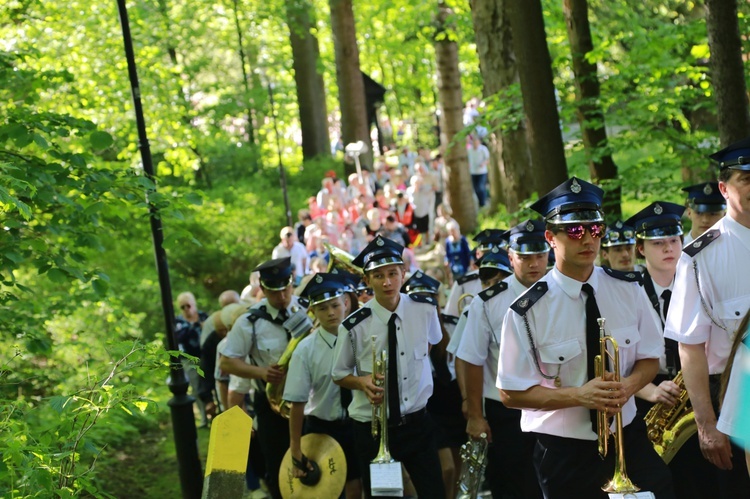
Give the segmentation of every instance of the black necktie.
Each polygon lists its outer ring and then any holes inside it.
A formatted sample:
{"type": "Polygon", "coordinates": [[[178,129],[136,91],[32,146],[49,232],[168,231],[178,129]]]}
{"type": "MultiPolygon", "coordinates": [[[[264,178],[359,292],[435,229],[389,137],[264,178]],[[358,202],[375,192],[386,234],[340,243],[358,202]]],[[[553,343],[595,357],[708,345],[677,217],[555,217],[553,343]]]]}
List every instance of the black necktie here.
{"type": "Polygon", "coordinates": [[[288,311],[285,309],[281,309],[278,314],[277,316],[277,320],[282,324],[288,320],[289,316],[288,311]]]}
{"type": "Polygon", "coordinates": [[[661,297],[663,300],[663,306],[662,308],[664,320],[666,322],[667,315],[671,297],[671,291],[668,289],[666,289],[662,292],[661,297]]]}
{"type": "MultiPolygon", "coordinates": [[[[595,376],[595,357],[600,353],[600,337],[599,326],[597,320],[601,316],[594,294],[594,290],[590,284],[584,283],[581,291],[587,295],[585,307],[586,313],[586,337],[588,378],[592,380],[595,376]]],[[[593,431],[597,432],[597,410],[591,410],[590,413],[593,431]]],[[[605,359],[601,360],[606,364],[605,359]]]]}
{"type": "Polygon", "coordinates": [[[351,390],[341,387],[340,390],[340,401],[344,414],[344,418],[348,417],[348,407],[352,400],[352,394],[351,390]]]}
{"type": "Polygon", "coordinates": [[[397,335],[396,332],[397,329],[396,322],[398,315],[393,313],[388,323],[388,395],[389,425],[397,425],[401,418],[400,405],[400,399],[398,385],[397,335]]]}

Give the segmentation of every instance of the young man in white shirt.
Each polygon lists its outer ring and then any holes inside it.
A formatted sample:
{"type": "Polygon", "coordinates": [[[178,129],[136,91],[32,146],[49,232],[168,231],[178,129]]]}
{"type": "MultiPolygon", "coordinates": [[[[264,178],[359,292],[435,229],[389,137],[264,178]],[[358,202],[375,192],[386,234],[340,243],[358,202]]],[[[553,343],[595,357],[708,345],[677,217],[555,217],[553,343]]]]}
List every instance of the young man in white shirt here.
{"type": "Polygon", "coordinates": [[[547,225],[545,236],[556,256],[555,267],[514,302],[505,317],[501,336],[497,383],[505,406],[522,409],[521,429],[536,434],[534,462],[540,487],[546,497],[606,498],[602,488],[615,474],[614,442],[609,438],[610,449],[603,460],[597,445],[598,411],[622,417],[624,453],[628,473],[633,483],[663,499],[675,497],[669,470],[648,439],[644,422],[637,417],[633,395],[655,377],[663,350],[663,343],[659,328],[650,311],[650,306],[637,281],[638,277],[594,266],[605,227],[601,206],[603,190],[574,176],[537,201],[532,208],[543,216],[547,225]],[[619,382],[605,362],[605,374],[597,376],[595,358],[600,350],[600,319],[604,319],[605,334],[613,337],[619,345],[619,382]]]}
{"type": "Polygon", "coordinates": [[[418,295],[410,296],[399,292],[404,280],[403,246],[377,235],[351,263],[363,269],[365,283],[374,290],[374,298],[346,319],[340,327],[341,340],[337,342],[332,376],[337,385],[354,391],[349,413],[354,422],[355,445],[360,467],[363,471],[363,488],[368,498],[371,494],[369,468],[370,461],[377,455],[380,438],[371,435],[373,404],[383,404],[384,390],[373,383],[373,352],[388,351],[388,383],[389,387],[387,412],[390,452],[393,458],[403,464],[408,472],[419,496],[427,498],[441,498],[445,495],[434,432],[434,423],[425,409],[433,388],[429,354],[430,346],[439,343],[442,335],[434,299],[418,295]]]}

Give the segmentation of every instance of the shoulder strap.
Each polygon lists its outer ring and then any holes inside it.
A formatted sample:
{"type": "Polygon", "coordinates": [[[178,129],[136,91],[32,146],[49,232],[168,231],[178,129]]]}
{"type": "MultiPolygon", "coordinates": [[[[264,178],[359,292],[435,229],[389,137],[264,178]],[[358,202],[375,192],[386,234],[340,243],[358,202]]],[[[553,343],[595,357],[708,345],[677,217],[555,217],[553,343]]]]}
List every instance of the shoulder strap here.
{"type": "Polygon", "coordinates": [[[479,293],[479,297],[485,302],[486,302],[493,297],[497,296],[503,292],[508,289],[508,285],[505,281],[501,281],[479,293]]]}
{"type": "Polygon", "coordinates": [[[721,231],[718,229],[713,229],[706,232],[684,247],[683,252],[692,257],[694,257],[701,251],[721,235],[721,231]]]}
{"type": "Polygon", "coordinates": [[[621,280],[629,282],[641,282],[641,274],[635,271],[625,272],[614,270],[608,267],[604,266],[602,268],[608,276],[621,280]]]}
{"type": "Polygon", "coordinates": [[[515,312],[520,315],[525,315],[528,311],[548,290],[548,283],[541,281],[535,284],[518,297],[510,307],[515,312]]]}

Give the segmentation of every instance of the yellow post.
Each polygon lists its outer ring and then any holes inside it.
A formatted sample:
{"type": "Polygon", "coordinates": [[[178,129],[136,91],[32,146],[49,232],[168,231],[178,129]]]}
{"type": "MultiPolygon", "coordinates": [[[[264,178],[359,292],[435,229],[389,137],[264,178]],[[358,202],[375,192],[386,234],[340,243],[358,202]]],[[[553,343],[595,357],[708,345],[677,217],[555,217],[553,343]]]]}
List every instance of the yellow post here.
{"type": "Polygon", "coordinates": [[[253,420],[240,407],[236,406],[214,418],[213,423],[212,421],[202,499],[241,498],[245,489],[245,476],[253,420]]]}

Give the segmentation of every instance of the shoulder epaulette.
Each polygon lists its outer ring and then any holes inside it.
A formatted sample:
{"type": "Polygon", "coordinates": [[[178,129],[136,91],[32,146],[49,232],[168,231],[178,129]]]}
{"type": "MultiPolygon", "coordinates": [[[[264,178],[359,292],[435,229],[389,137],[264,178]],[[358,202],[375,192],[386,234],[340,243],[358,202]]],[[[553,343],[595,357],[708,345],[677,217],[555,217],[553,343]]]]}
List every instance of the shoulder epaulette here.
{"type": "Polygon", "coordinates": [[[606,274],[614,278],[630,282],[642,283],[642,275],[638,272],[634,271],[630,271],[626,272],[614,270],[606,266],[602,267],[606,274]]]}
{"type": "Polygon", "coordinates": [[[420,303],[425,303],[430,304],[435,306],[437,305],[437,301],[434,297],[426,295],[415,293],[407,295],[414,301],[420,303]]]}
{"type": "Polygon", "coordinates": [[[250,308],[248,311],[248,320],[253,323],[260,319],[271,321],[273,320],[271,316],[267,311],[265,306],[261,306],[257,308],[250,308]]]}
{"type": "Polygon", "coordinates": [[[514,311],[520,315],[525,315],[528,311],[548,290],[548,284],[542,281],[535,283],[532,287],[527,289],[523,294],[518,297],[510,307],[514,311]]]}
{"type": "Polygon", "coordinates": [[[457,280],[458,285],[462,285],[468,282],[475,280],[479,278],[479,274],[477,273],[472,273],[459,277],[457,280]]]}
{"type": "Polygon", "coordinates": [[[498,295],[504,291],[508,289],[508,285],[505,281],[501,281],[479,293],[478,296],[485,302],[491,298],[498,295]]]}
{"type": "Polygon", "coordinates": [[[346,318],[342,324],[348,330],[350,330],[372,314],[372,309],[365,307],[359,309],[346,318]]]}
{"type": "Polygon", "coordinates": [[[720,229],[713,229],[706,232],[684,247],[683,252],[692,257],[693,257],[706,247],[712,242],[719,238],[721,234],[720,229]]]}
{"type": "Polygon", "coordinates": [[[441,314],[441,317],[444,323],[447,324],[454,325],[454,326],[458,324],[459,317],[455,316],[446,314],[441,314]]]}

